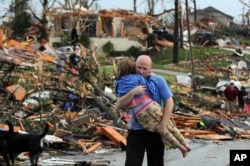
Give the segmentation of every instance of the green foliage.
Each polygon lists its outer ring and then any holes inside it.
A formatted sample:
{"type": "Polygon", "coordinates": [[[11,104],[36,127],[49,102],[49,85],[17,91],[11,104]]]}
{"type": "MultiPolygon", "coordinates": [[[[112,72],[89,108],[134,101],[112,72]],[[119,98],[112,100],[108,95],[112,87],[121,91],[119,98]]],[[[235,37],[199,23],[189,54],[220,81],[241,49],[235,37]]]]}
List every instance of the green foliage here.
{"type": "Polygon", "coordinates": [[[127,51],[128,56],[131,56],[136,58],[140,55],[141,51],[141,48],[133,46],[131,46],[127,51]]]}
{"type": "Polygon", "coordinates": [[[103,77],[107,75],[114,75],[114,70],[113,66],[104,66],[100,68],[100,74],[101,72],[103,77]]]}
{"type": "Polygon", "coordinates": [[[91,43],[90,39],[87,33],[86,32],[82,32],[80,36],[80,40],[79,38],[81,44],[85,47],[88,48],[90,47],[90,43],[91,43]]]}
{"type": "Polygon", "coordinates": [[[20,86],[21,84],[23,88],[27,90],[25,91],[28,91],[34,88],[33,86],[34,84],[29,80],[25,82],[20,82],[20,86]]]}
{"type": "Polygon", "coordinates": [[[110,54],[113,50],[114,52],[114,47],[113,42],[112,44],[109,40],[108,42],[104,44],[102,48],[104,52],[105,53],[110,54]]]}
{"type": "Polygon", "coordinates": [[[17,84],[20,78],[17,76],[11,76],[9,79],[9,84],[17,84]]]}
{"type": "Polygon", "coordinates": [[[22,12],[17,14],[16,15],[13,20],[11,24],[11,26],[13,30],[13,37],[17,38],[18,37],[22,37],[20,38],[24,37],[25,32],[26,34],[26,29],[30,27],[31,26],[33,21],[32,22],[32,18],[31,14],[30,14],[26,12],[22,12]]]}
{"type": "Polygon", "coordinates": [[[157,38],[157,34],[153,33],[149,33],[151,34],[148,34],[147,40],[149,48],[150,47],[151,47],[155,45],[155,42],[157,38]]]}
{"type": "Polygon", "coordinates": [[[98,56],[98,61],[101,65],[105,65],[105,61],[106,57],[104,54],[102,54],[98,56]]]}

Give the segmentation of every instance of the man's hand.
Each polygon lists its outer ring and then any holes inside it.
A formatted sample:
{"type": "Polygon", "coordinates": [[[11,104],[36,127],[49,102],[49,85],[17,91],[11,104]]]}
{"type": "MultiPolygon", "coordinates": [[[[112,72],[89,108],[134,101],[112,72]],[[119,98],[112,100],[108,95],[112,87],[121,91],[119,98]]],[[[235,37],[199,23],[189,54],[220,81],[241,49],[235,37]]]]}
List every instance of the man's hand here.
{"type": "Polygon", "coordinates": [[[158,124],[160,125],[157,125],[155,129],[157,133],[158,133],[162,136],[165,136],[166,132],[166,125],[162,123],[158,124]]]}
{"type": "Polygon", "coordinates": [[[140,85],[136,86],[136,87],[132,89],[134,95],[144,94],[146,90],[146,87],[142,85],[140,85]]]}

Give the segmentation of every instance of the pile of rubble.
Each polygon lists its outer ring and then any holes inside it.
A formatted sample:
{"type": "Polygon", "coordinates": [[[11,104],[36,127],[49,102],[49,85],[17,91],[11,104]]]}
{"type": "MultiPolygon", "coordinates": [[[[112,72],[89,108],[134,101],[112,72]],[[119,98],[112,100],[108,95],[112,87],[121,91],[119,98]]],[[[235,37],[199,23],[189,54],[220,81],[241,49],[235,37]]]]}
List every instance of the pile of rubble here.
{"type": "MultiPolygon", "coordinates": [[[[54,56],[45,53],[34,49],[30,45],[29,41],[21,42],[11,40],[6,43],[2,43],[0,51],[0,67],[1,79],[0,83],[1,123],[0,127],[4,130],[8,130],[5,120],[11,121],[15,126],[15,131],[18,132],[24,131],[34,133],[40,133],[43,129],[43,122],[49,123],[50,129],[49,133],[45,138],[47,148],[46,153],[51,156],[74,151],[86,154],[94,153],[101,149],[110,149],[106,151],[116,149],[126,149],[126,144],[127,124],[129,120],[129,115],[116,109],[114,94],[107,89],[112,89],[113,81],[111,76],[99,73],[99,66],[92,54],[88,54],[81,58],[81,67],[78,68],[80,81],[75,85],[69,85],[65,79],[63,86],[59,86],[55,70],[56,61],[54,56]]],[[[216,106],[220,105],[209,102],[217,97],[212,97],[206,100],[188,92],[192,91],[190,87],[182,86],[184,94],[178,93],[174,94],[177,98],[176,109],[171,118],[186,138],[191,138],[219,140],[250,137],[250,118],[245,113],[226,115],[223,113],[222,109],[216,106]],[[206,107],[200,103],[205,103],[213,107],[206,107]]],[[[66,63],[66,79],[71,77],[68,67],[66,63]]]]}

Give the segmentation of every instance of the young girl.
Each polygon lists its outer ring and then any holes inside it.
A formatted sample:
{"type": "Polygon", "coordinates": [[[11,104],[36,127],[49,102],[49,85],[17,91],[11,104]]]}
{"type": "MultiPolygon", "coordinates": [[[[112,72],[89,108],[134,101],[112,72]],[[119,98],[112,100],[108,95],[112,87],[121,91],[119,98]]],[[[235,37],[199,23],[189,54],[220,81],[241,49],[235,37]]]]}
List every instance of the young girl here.
{"type": "MultiPolygon", "coordinates": [[[[151,132],[155,132],[155,128],[160,122],[163,114],[162,110],[163,110],[161,106],[156,102],[152,100],[150,96],[154,95],[154,92],[156,88],[154,80],[149,79],[147,80],[139,74],[134,74],[136,73],[135,68],[135,63],[128,58],[124,58],[118,63],[117,76],[116,75],[117,80],[115,88],[116,93],[119,98],[124,95],[132,89],[139,85],[144,85],[147,89],[145,94],[139,95],[134,96],[134,97],[127,107],[130,110],[134,112],[138,121],[142,126],[142,127],[151,132]]],[[[178,129],[173,124],[169,119],[168,125],[166,127],[166,135],[162,136],[163,142],[167,148],[178,148],[182,151],[183,157],[186,157],[187,153],[191,150],[190,146],[186,143],[185,139],[178,129]]]]}

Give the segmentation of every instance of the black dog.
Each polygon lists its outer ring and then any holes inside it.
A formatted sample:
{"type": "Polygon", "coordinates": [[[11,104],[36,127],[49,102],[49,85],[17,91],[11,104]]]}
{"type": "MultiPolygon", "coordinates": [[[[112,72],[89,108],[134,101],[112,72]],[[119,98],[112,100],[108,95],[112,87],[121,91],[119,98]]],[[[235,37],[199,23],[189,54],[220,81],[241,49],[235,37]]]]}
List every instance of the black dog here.
{"type": "MultiPolygon", "coordinates": [[[[13,135],[13,126],[11,130],[9,127],[9,131],[5,132],[6,131],[2,132],[4,131],[1,132],[2,135],[0,137],[0,154],[4,159],[4,160],[7,165],[8,166],[10,166],[9,161],[9,157],[8,152],[9,154],[8,149],[9,149],[8,146],[7,139],[12,133],[13,135]]],[[[7,124],[9,123],[8,121],[7,124]]]]}
{"type": "Polygon", "coordinates": [[[13,133],[13,125],[9,122],[7,120],[8,127],[9,125],[9,130],[6,134],[2,136],[0,146],[3,145],[2,150],[0,151],[7,165],[8,166],[10,166],[9,159],[11,159],[12,163],[12,165],[14,165],[14,161],[16,156],[21,153],[24,152],[29,152],[29,155],[31,166],[37,166],[40,154],[42,153],[44,144],[43,145],[43,140],[49,129],[49,127],[47,123],[46,126],[42,134],[41,135],[35,134],[23,134],[13,133]],[[8,153],[3,153],[6,152],[8,153]]]}

